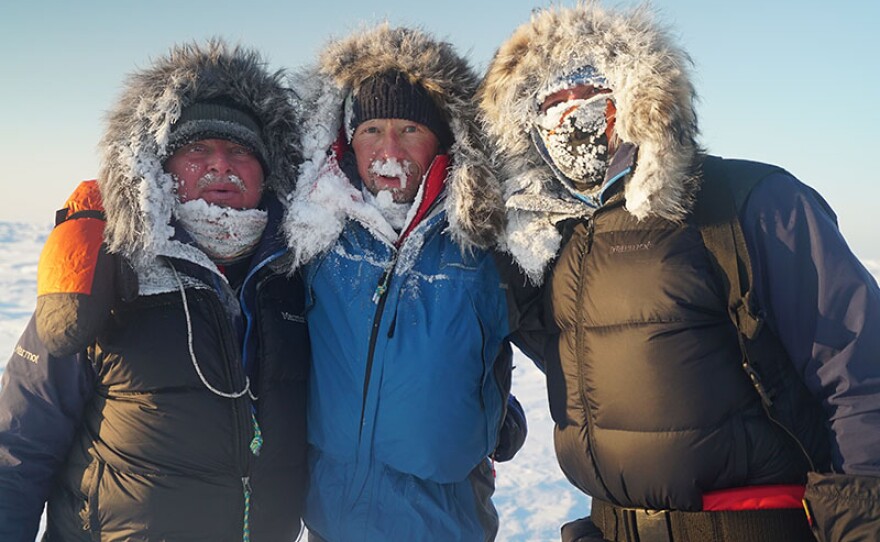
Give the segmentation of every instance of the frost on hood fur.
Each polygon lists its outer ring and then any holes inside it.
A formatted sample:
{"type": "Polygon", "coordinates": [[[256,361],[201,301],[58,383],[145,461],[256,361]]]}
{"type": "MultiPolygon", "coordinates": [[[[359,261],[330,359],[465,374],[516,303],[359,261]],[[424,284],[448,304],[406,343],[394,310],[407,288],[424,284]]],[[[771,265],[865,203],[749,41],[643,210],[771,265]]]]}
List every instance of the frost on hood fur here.
{"type": "Polygon", "coordinates": [[[308,68],[294,78],[293,85],[303,97],[305,113],[303,145],[304,160],[296,191],[290,199],[285,228],[296,267],[330,248],[342,231],[348,218],[357,220],[372,228],[379,213],[371,206],[364,203],[359,190],[353,187],[338,166],[337,157],[328,151],[339,135],[344,122],[344,102],[347,96],[364,81],[373,75],[393,70],[407,74],[411,82],[423,86],[446,117],[455,140],[448,152],[452,163],[446,182],[446,196],[443,203],[453,240],[464,249],[494,246],[503,228],[503,210],[500,185],[492,173],[475,120],[476,110],[474,95],[478,80],[466,61],[455,53],[451,45],[418,30],[403,28],[392,28],[386,23],[328,44],[320,54],[316,65],[308,68]]]}
{"type": "Polygon", "coordinates": [[[284,88],[282,72],[270,73],[257,52],[214,39],[202,45],[188,44],[178,46],[146,68],[129,76],[122,95],[108,117],[107,128],[101,143],[102,162],[98,180],[107,219],[104,237],[109,250],[127,256],[136,262],[148,262],[161,254],[186,259],[214,269],[208,257],[195,247],[171,240],[174,231],[170,224],[176,200],[173,177],[163,171],[162,163],[169,153],[167,146],[171,128],[185,107],[199,100],[225,95],[252,109],[262,126],[270,171],[264,182],[266,187],[282,197],[292,191],[300,155],[298,147],[298,117],[290,91],[284,88]]]}
{"type": "Polygon", "coordinates": [[[576,200],[561,185],[534,146],[530,137],[538,93],[549,83],[588,64],[604,75],[614,94],[616,109],[616,132],[621,140],[638,146],[638,160],[625,185],[626,209],[639,220],[653,215],[675,221],[683,221],[692,206],[697,185],[694,169],[699,148],[696,142],[698,131],[694,104],[696,97],[688,71],[692,60],[674,43],[668,31],[656,24],[647,6],[625,12],[605,11],[596,2],[587,0],[572,8],[548,8],[537,13],[500,46],[487,71],[480,90],[481,119],[497,154],[508,215],[507,247],[532,279],[536,279],[559,249],[560,237],[553,224],[566,217],[590,214],[588,208],[572,213],[576,200]]]}

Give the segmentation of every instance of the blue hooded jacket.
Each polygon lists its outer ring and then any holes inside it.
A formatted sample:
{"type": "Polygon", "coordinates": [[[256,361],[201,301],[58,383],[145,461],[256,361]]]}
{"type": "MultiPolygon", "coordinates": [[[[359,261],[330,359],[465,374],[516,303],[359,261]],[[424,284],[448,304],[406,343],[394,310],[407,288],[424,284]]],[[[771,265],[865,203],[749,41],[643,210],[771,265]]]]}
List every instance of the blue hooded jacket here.
{"type": "Polygon", "coordinates": [[[305,160],[288,212],[286,232],[296,266],[303,266],[307,292],[307,318],[312,345],[308,422],[310,453],[310,486],[304,518],[310,531],[327,541],[485,541],[496,537],[498,518],[490,498],[495,488],[490,456],[513,456],[495,451],[500,442],[512,442],[514,452],[525,437],[500,438],[503,427],[524,428],[522,414],[511,397],[508,409],[512,354],[509,338],[517,321],[499,270],[504,263],[492,249],[503,225],[500,190],[477,139],[472,96],[477,78],[449,46],[417,31],[383,26],[328,45],[315,69],[303,74],[301,91],[311,115],[305,119],[305,160]],[[348,144],[346,98],[365,78],[391,68],[408,74],[411,83],[422,85],[449,121],[454,143],[439,154],[428,169],[404,229],[396,232],[373,204],[366,202],[348,144]]]}

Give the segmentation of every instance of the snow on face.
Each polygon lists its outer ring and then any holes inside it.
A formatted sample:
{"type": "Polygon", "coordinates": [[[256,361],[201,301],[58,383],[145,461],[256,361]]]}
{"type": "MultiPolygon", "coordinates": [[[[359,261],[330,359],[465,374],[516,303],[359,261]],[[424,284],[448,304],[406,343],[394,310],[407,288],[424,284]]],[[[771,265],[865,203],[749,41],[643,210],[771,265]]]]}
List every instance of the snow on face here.
{"type": "Polygon", "coordinates": [[[383,190],[391,191],[396,202],[405,202],[412,201],[421,184],[422,179],[439,150],[439,142],[429,128],[416,122],[405,119],[394,119],[381,118],[364,121],[356,129],[352,141],[352,145],[360,177],[371,192],[376,194],[383,190]]]}
{"type": "Polygon", "coordinates": [[[240,191],[244,192],[248,190],[245,184],[238,176],[231,174],[225,176],[213,172],[209,172],[198,180],[196,184],[197,187],[202,189],[210,187],[212,185],[227,182],[237,187],[240,191]]]}
{"type": "Polygon", "coordinates": [[[260,239],[267,223],[267,214],[264,210],[254,209],[241,210],[210,204],[204,198],[180,203],[176,207],[176,216],[184,228],[193,238],[196,243],[213,261],[220,263],[233,261],[253,251],[260,239]]]}
{"type": "MultiPolygon", "coordinates": [[[[394,194],[389,190],[381,190],[374,195],[366,188],[362,191],[365,202],[374,206],[392,227],[396,231],[402,230],[407,221],[408,215],[413,203],[407,202],[399,202],[394,201],[394,194]]],[[[406,182],[404,173],[402,184],[406,182]]]]}
{"type": "Polygon", "coordinates": [[[392,157],[372,160],[368,165],[366,178],[363,179],[364,185],[368,191],[377,197],[384,193],[392,198],[393,202],[404,205],[408,208],[420,186],[422,172],[415,162],[404,159],[400,160],[392,157]]]}
{"type": "Polygon", "coordinates": [[[397,178],[399,181],[399,189],[406,190],[408,177],[414,173],[415,169],[412,162],[408,160],[399,161],[395,158],[388,158],[371,161],[369,168],[369,172],[377,176],[392,178],[397,178]]]}
{"type": "Polygon", "coordinates": [[[557,168],[568,177],[579,184],[590,186],[598,185],[603,181],[607,165],[608,149],[606,131],[607,126],[606,109],[606,102],[609,98],[609,94],[598,94],[588,99],[574,99],[561,102],[549,108],[535,119],[535,127],[543,142],[549,156],[557,168]]]}
{"type": "Polygon", "coordinates": [[[243,209],[256,207],[261,197],[264,177],[261,164],[254,153],[249,148],[225,139],[203,139],[186,145],[177,150],[166,162],[165,170],[177,180],[177,195],[181,202],[200,199],[219,206],[243,209]]]}

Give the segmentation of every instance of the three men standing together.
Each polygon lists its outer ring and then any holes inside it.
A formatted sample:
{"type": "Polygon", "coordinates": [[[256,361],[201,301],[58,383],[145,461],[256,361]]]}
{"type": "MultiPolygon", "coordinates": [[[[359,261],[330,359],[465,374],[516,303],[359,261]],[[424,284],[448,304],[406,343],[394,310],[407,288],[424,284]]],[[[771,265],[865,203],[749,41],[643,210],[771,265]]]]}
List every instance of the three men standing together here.
{"type": "Polygon", "coordinates": [[[525,417],[510,391],[513,341],[546,372],[558,462],[571,482],[593,498],[591,516],[564,526],[563,541],[872,541],[880,538],[877,355],[880,350],[880,290],[840,237],[834,215],[820,196],[779,167],[711,157],[700,147],[688,57],[645,8],[624,13],[583,1],[573,8],[540,9],[499,48],[482,82],[451,46],[419,31],[382,25],[330,43],[288,91],[248,52],[219,45],[178,49],[135,77],[110,120],[98,189],[86,184],[46,246],[40,277],[71,271],[48,256],[66,252],[94,254],[76,264],[93,281],[50,280],[19,346],[34,356],[12,355],[0,392],[0,535],[29,542],[48,499],[48,540],[288,540],[297,535],[301,513],[314,541],[492,541],[498,530],[492,461],[511,459],[525,439],[525,417]],[[103,247],[89,245],[88,224],[104,211],[103,247]]]}

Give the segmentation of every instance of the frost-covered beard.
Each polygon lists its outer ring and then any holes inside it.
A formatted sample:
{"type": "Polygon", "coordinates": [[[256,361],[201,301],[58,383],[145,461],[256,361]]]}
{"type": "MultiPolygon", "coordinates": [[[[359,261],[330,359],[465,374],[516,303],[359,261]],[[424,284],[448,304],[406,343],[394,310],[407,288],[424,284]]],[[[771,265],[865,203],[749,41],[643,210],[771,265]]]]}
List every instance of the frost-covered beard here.
{"type": "Polygon", "coordinates": [[[414,180],[418,180],[419,172],[418,165],[409,160],[399,160],[392,157],[372,161],[369,166],[368,173],[370,177],[368,185],[377,194],[383,191],[389,191],[394,197],[395,201],[406,200],[411,200],[418,187],[408,185],[414,180]],[[390,184],[382,178],[396,178],[398,181],[397,185],[390,184]]]}
{"type": "Polygon", "coordinates": [[[412,202],[401,203],[395,202],[393,198],[393,194],[387,190],[380,191],[375,195],[363,186],[362,191],[365,202],[375,207],[391,226],[395,231],[400,232],[405,224],[410,210],[412,206],[412,202]]]}
{"type": "Polygon", "coordinates": [[[559,103],[536,117],[534,125],[551,161],[558,170],[575,184],[575,188],[582,191],[599,186],[604,180],[608,162],[608,154],[606,102],[611,96],[606,93],[594,96],[588,99],[574,99],[559,103]]]}
{"type": "Polygon", "coordinates": [[[200,199],[177,204],[175,215],[183,227],[192,237],[198,246],[217,264],[228,264],[251,254],[259,242],[267,224],[267,212],[257,209],[247,209],[241,210],[213,205],[200,199]]]}

